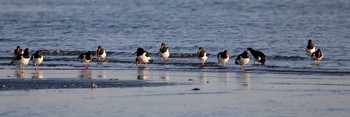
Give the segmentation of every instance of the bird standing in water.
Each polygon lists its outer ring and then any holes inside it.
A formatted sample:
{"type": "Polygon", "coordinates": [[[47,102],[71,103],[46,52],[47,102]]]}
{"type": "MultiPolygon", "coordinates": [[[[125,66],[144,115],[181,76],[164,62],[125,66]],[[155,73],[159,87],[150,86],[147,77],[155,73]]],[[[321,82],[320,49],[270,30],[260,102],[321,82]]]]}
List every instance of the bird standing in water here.
{"type": "Polygon", "coordinates": [[[83,63],[84,70],[88,69],[87,64],[88,63],[92,61],[92,52],[90,51],[86,52],[88,53],[84,53],[80,55],[79,55],[78,59],[83,63]]]}
{"type": "Polygon", "coordinates": [[[264,53],[260,51],[255,50],[251,48],[247,48],[253,56],[255,60],[253,64],[255,65],[256,62],[260,63],[259,62],[263,65],[264,65],[266,61],[266,57],[264,53]]]}
{"type": "Polygon", "coordinates": [[[311,54],[312,61],[313,59],[315,63],[317,65],[319,65],[319,63],[323,57],[323,54],[320,49],[316,49],[318,50],[314,52],[311,54]]]}
{"type": "Polygon", "coordinates": [[[203,51],[205,50],[201,47],[199,47],[199,49],[197,53],[197,57],[200,61],[202,66],[203,65],[204,65],[207,58],[208,58],[207,55],[206,51],[203,51]]]}
{"type": "Polygon", "coordinates": [[[141,64],[142,66],[143,62],[146,66],[148,64],[146,63],[152,62],[152,60],[149,52],[145,51],[144,49],[139,47],[132,55],[135,55],[135,53],[137,57],[136,60],[136,65],[141,64]]]}
{"type": "Polygon", "coordinates": [[[311,56],[312,53],[315,52],[315,47],[311,39],[308,40],[308,45],[306,46],[305,51],[306,51],[308,56],[311,56]]]}
{"type": "Polygon", "coordinates": [[[100,62],[106,62],[106,53],[105,49],[104,49],[100,46],[98,46],[98,48],[96,52],[97,54],[97,56],[100,62]],[[101,59],[102,59],[102,60],[101,61],[101,59]]]}
{"type": "Polygon", "coordinates": [[[36,51],[32,56],[31,58],[33,63],[35,67],[35,71],[36,70],[38,69],[38,65],[39,65],[43,62],[43,58],[44,58],[40,51],[36,51]]]}
{"type": "Polygon", "coordinates": [[[28,64],[30,60],[30,52],[28,48],[25,48],[24,52],[22,53],[24,54],[20,54],[15,57],[11,62],[10,64],[15,63],[13,62],[17,62],[19,65],[21,70],[23,70],[25,65],[29,65],[28,64]]]}
{"type": "Polygon", "coordinates": [[[169,50],[166,46],[165,43],[162,43],[160,48],[159,51],[159,55],[161,59],[162,62],[166,61],[170,55],[169,50]]]}
{"type": "Polygon", "coordinates": [[[24,51],[20,48],[22,47],[18,46],[17,47],[14,51],[14,55],[15,57],[24,53],[24,51]]]}
{"type": "Polygon", "coordinates": [[[235,64],[238,65],[240,65],[241,66],[243,71],[245,71],[246,67],[246,65],[250,60],[250,59],[249,55],[247,51],[244,51],[244,52],[237,56],[236,61],[235,59],[235,64]]]}
{"type": "Polygon", "coordinates": [[[228,51],[226,50],[222,51],[224,52],[220,52],[217,54],[218,64],[221,66],[225,66],[226,65],[226,61],[227,63],[229,59],[228,51]]]}

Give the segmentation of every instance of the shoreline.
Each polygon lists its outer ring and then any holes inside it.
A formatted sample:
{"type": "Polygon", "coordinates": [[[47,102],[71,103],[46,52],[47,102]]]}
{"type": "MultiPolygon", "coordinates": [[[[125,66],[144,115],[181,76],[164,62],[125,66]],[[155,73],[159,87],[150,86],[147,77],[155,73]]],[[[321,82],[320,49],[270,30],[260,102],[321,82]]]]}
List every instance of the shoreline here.
{"type": "MultiPolygon", "coordinates": [[[[81,88],[92,88],[92,84],[96,85],[100,88],[116,88],[139,87],[156,87],[163,86],[186,85],[202,85],[210,81],[207,77],[222,78],[249,78],[253,76],[257,78],[275,78],[286,78],[284,77],[293,78],[309,78],[320,79],[329,77],[335,79],[346,79],[348,75],[340,74],[314,73],[316,72],[304,73],[300,73],[296,72],[292,73],[286,72],[268,73],[249,71],[243,72],[231,72],[201,71],[187,71],[165,70],[142,68],[136,69],[110,70],[102,70],[92,69],[85,70],[63,69],[58,69],[50,70],[46,69],[42,70],[25,70],[5,69],[0,71],[0,91],[17,90],[46,89],[58,89],[81,88]],[[209,75],[214,73],[214,76],[209,75]]],[[[287,84],[293,84],[293,82],[284,82],[287,84]]],[[[339,84],[342,85],[347,86],[347,84],[339,84]]]]}

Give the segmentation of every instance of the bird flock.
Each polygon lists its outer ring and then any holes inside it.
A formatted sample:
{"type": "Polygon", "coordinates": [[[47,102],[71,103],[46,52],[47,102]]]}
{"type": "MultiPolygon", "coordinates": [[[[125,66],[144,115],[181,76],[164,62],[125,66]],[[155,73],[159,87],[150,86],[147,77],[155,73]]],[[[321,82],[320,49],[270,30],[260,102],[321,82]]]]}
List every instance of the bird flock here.
{"type": "MultiPolygon", "coordinates": [[[[20,46],[16,46],[18,47],[14,50],[14,59],[9,64],[17,63],[22,71],[25,65],[29,65],[28,64],[31,59],[35,67],[35,70],[38,70],[38,66],[44,61],[44,57],[39,50],[32,55],[30,55],[30,50],[26,47],[23,52],[20,46]]],[[[246,69],[246,65],[250,62],[250,57],[248,51],[253,55],[254,61],[254,65],[258,64],[265,65],[266,61],[266,57],[264,53],[249,47],[236,57],[235,62],[236,65],[240,65],[243,71],[247,70],[246,69]]],[[[309,39],[305,50],[307,55],[314,61],[317,66],[323,57],[323,54],[320,48],[316,50],[314,45],[311,39],[309,39]]],[[[151,58],[151,54],[147,51],[140,47],[131,55],[136,55],[135,61],[136,65],[142,65],[144,66],[153,61],[151,58]]],[[[165,43],[161,43],[161,46],[158,53],[162,63],[167,62],[170,55],[169,49],[167,48],[165,43]]],[[[93,57],[91,51],[89,51],[78,56],[78,60],[83,63],[83,68],[88,70],[87,63],[92,62],[93,57]]],[[[219,66],[225,67],[227,62],[229,61],[229,55],[227,50],[222,51],[217,54],[217,59],[219,66]]],[[[207,52],[202,48],[204,47],[199,47],[197,53],[197,57],[200,61],[201,65],[205,65],[205,61],[208,59],[207,52]]],[[[98,45],[96,52],[97,57],[100,62],[106,62],[106,58],[107,54],[105,49],[98,45]]]]}

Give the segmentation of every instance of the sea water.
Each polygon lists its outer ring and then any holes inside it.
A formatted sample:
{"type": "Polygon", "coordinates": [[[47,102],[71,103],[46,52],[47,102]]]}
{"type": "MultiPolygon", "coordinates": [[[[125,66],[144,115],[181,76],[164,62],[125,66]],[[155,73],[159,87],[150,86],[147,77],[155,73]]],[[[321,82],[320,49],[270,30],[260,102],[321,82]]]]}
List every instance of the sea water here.
{"type": "MultiPolygon", "coordinates": [[[[350,1],[344,0],[282,0],[278,1],[272,0],[214,0],[126,0],[73,0],[28,0],[22,1],[0,0],[0,69],[13,69],[18,66],[8,65],[13,58],[13,51],[18,45],[24,48],[29,48],[33,54],[36,50],[42,50],[45,57],[44,62],[40,65],[41,69],[82,69],[82,65],[77,58],[79,54],[89,51],[96,51],[99,44],[108,52],[106,64],[99,64],[95,55],[93,62],[88,64],[89,69],[138,69],[134,64],[136,56],[130,56],[139,46],[152,53],[153,62],[146,66],[152,69],[163,70],[196,71],[201,70],[210,71],[241,72],[240,67],[234,64],[234,59],[249,47],[264,52],[267,57],[266,66],[252,66],[253,58],[247,67],[247,71],[260,72],[294,72],[341,73],[349,74],[350,66],[349,52],[350,18],[350,1]],[[316,49],[320,48],[325,55],[318,67],[306,54],[305,49],[308,39],[313,39],[316,49]],[[230,57],[225,69],[218,69],[216,54],[227,49],[230,57]],[[157,54],[162,42],[166,43],[170,51],[171,55],[166,63],[161,63],[157,54]],[[200,46],[210,55],[205,66],[201,66],[195,55],[200,46]]],[[[25,69],[32,69],[30,66],[25,69]]]]}

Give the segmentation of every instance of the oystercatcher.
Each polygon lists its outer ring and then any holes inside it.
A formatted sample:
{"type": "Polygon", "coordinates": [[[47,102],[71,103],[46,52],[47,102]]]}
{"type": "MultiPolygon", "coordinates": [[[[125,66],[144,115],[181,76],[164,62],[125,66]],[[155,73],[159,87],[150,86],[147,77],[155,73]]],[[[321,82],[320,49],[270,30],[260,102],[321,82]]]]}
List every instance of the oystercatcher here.
{"type": "Polygon", "coordinates": [[[101,63],[101,58],[103,63],[104,62],[106,61],[105,57],[106,59],[106,53],[105,49],[104,49],[100,46],[98,46],[98,48],[96,52],[97,54],[98,59],[101,63]]]}
{"type": "Polygon", "coordinates": [[[169,50],[166,46],[165,43],[162,43],[160,48],[159,51],[159,55],[161,59],[162,63],[163,61],[164,63],[165,59],[166,61],[169,56],[170,55],[169,50]]]}
{"type": "Polygon", "coordinates": [[[206,50],[205,52],[204,49],[201,47],[199,47],[199,49],[197,53],[197,57],[200,61],[202,66],[203,65],[204,65],[205,62],[208,57],[207,56],[206,50]]]}
{"type": "Polygon", "coordinates": [[[263,52],[255,50],[251,48],[247,48],[253,56],[255,60],[253,64],[255,65],[256,62],[260,63],[259,62],[263,65],[265,64],[266,60],[265,54],[263,52]]]}
{"type": "Polygon", "coordinates": [[[238,65],[240,65],[241,66],[243,71],[245,71],[245,67],[246,65],[250,60],[250,59],[249,55],[247,51],[244,51],[244,52],[237,56],[236,61],[235,59],[235,64],[238,65]]]}
{"type": "Polygon", "coordinates": [[[10,64],[15,63],[13,62],[17,62],[20,66],[20,69],[23,70],[25,65],[27,65],[29,63],[30,57],[30,52],[28,48],[25,48],[24,52],[22,53],[24,54],[20,54],[15,57],[11,62],[10,64]]]}
{"type": "Polygon", "coordinates": [[[306,46],[305,51],[306,51],[308,56],[310,56],[314,51],[315,53],[315,47],[311,39],[308,40],[308,45],[306,46]]]}
{"type": "Polygon", "coordinates": [[[312,53],[311,56],[312,60],[314,60],[315,64],[318,65],[319,65],[319,63],[323,57],[323,54],[320,49],[317,49],[317,51],[312,53]]]}
{"type": "Polygon", "coordinates": [[[32,56],[31,58],[34,65],[35,66],[35,70],[39,69],[38,68],[38,64],[39,66],[43,61],[44,56],[42,55],[40,51],[36,51],[32,56]]]}
{"type": "Polygon", "coordinates": [[[87,64],[88,63],[92,61],[93,57],[92,56],[92,52],[90,51],[86,52],[88,53],[84,53],[80,55],[79,55],[78,59],[83,63],[84,70],[87,69],[88,69],[87,64]]]}
{"type": "Polygon", "coordinates": [[[226,62],[228,62],[229,58],[228,51],[226,50],[222,51],[224,52],[220,52],[217,54],[218,64],[221,66],[225,66],[226,62]]]}
{"type": "Polygon", "coordinates": [[[24,53],[20,46],[16,46],[18,47],[14,50],[14,55],[15,57],[19,55],[24,53]]]}
{"type": "Polygon", "coordinates": [[[136,60],[136,65],[140,64],[142,65],[143,63],[147,65],[147,63],[152,62],[151,56],[149,52],[145,51],[144,49],[139,47],[132,55],[135,55],[135,53],[137,57],[136,60]]]}

